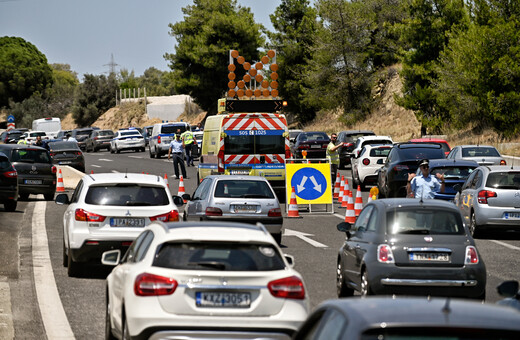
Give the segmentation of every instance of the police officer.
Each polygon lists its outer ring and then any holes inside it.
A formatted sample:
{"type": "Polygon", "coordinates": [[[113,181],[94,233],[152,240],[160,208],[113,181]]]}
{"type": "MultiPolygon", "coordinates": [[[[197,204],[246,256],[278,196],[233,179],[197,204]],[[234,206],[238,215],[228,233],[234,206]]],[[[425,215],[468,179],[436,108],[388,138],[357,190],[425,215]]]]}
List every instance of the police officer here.
{"type": "Polygon", "coordinates": [[[174,139],[170,142],[168,154],[168,160],[170,160],[170,156],[173,155],[173,163],[175,175],[175,179],[179,179],[179,166],[180,166],[183,178],[185,179],[189,178],[186,175],[186,169],[184,164],[183,153],[183,147],[184,149],[183,143],[181,140],[181,134],[176,134],[174,139]]]}
{"type": "Polygon", "coordinates": [[[190,129],[189,129],[182,133],[181,136],[186,156],[186,162],[188,167],[190,166],[194,166],[192,154],[192,149],[194,145],[194,136],[190,129]]]}

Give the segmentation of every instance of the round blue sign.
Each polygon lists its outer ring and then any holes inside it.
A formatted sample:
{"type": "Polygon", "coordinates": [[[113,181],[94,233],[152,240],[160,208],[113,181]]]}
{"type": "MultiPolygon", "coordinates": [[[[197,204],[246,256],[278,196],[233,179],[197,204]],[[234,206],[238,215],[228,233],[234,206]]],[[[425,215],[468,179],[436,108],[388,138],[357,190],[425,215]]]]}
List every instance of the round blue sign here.
{"type": "Polygon", "coordinates": [[[317,199],[322,196],[325,192],[327,188],[327,181],[324,175],[319,171],[313,168],[302,168],[294,173],[291,180],[291,186],[295,188],[295,195],[305,200],[313,200],[317,199]]]}
{"type": "Polygon", "coordinates": [[[11,123],[15,122],[15,117],[13,115],[9,115],[7,118],[7,122],[11,123]]]}

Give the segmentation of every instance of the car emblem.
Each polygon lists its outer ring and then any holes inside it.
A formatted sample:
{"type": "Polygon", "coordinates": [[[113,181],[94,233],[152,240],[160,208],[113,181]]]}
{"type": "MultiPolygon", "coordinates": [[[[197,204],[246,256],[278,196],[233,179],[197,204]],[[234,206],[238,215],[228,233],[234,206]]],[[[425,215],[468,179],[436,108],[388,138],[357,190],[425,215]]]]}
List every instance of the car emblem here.
{"type": "Polygon", "coordinates": [[[36,171],[37,169],[34,165],[31,167],[32,171],[36,171]]]}
{"type": "Polygon", "coordinates": [[[432,242],[433,241],[433,237],[429,236],[425,236],[424,239],[426,242],[432,242]]]}
{"type": "Polygon", "coordinates": [[[220,281],[223,286],[226,286],[228,283],[227,279],[223,277],[222,278],[221,276],[220,281]]]}
{"type": "Polygon", "coordinates": [[[131,216],[131,214],[129,210],[126,211],[128,212],[124,215],[127,216],[131,216]]]}

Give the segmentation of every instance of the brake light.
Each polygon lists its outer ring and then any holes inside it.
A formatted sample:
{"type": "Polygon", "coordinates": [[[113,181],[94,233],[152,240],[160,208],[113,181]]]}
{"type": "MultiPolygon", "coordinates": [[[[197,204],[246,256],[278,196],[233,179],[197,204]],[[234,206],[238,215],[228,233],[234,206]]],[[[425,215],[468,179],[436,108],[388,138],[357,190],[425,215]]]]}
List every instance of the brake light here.
{"type": "Polygon", "coordinates": [[[79,208],[75,210],[75,220],[79,221],[92,222],[102,222],[104,221],[106,217],[101,215],[89,212],[86,211],[80,208],[79,208]]]}
{"type": "Polygon", "coordinates": [[[491,197],[497,197],[497,193],[493,191],[487,190],[482,190],[478,192],[478,194],[477,199],[478,203],[483,204],[488,204],[488,203],[487,199],[491,197]]]}
{"type": "Polygon", "coordinates": [[[500,162],[500,165],[506,165],[506,161],[502,159],[500,162]]]}
{"type": "Polygon", "coordinates": [[[299,144],[298,149],[309,149],[310,147],[309,145],[305,144],[301,145],[300,146],[299,144]]]}
{"type": "Polygon", "coordinates": [[[343,146],[349,148],[349,147],[353,147],[355,145],[352,143],[343,143],[343,146]]]}
{"type": "Polygon", "coordinates": [[[80,151],[76,151],[75,154],[75,155],[79,155],[78,156],[82,154],[80,151]]]}
{"type": "Polygon", "coordinates": [[[366,166],[370,164],[370,160],[368,158],[364,158],[366,159],[363,159],[362,164],[366,166]]]}
{"type": "Polygon", "coordinates": [[[151,217],[150,218],[151,221],[156,221],[169,222],[175,222],[179,221],[179,214],[177,210],[173,210],[167,213],[151,217]]]}
{"type": "Polygon", "coordinates": [[[148,273],[144,273],[137,276],[134,285],[134,293],[138,296],[151,296],[170,295],[174,293],[178,285],[177,281],[172,278],[165,277],[148,273]]]}
{"type": "Polygon", "coordinates": [[[50,156],[53,157],[57,154],[53,152],[50,152],[50,156]]]}
{"type": "Polygon", "coordinates": [[[303,283],[301,279],[296,276],[289,277],[269,282],[267,286],[271,294],[275,297],[291,299],[305,299],[305,291],[303,283]]]}
{"type": "Polygon", "coordinates": [[[274,209],[270,209],[268,213],[268,217],[280,217],[282,216],[281,211],[281,209],[279,208],[272,208],[274,209]]]}
{"type": "Polygon", "coordinates": [[[468,246],[466,247],[465,264],[475,264],[479,263],[479,259],[477,251],[475,247],[473,246],[468,246]]]}
{"type": "Polygon", "coordinates": [[[219,150],[217,162],[218,170],[219,173],[223,173],[225,171],[224,166],[224,152],[222,149],[220,152],[219,150]]]}
{"type": "Polygon", "coordinates": [[[15,170],[11,171],[8,171],[3,173],[4,176],[10,178],[17,178],[18,176],[17,171],[15,170]]]}
{"type": "Polygon", "coordinates": [[[54,175],[55,174],[57,173],[57,169],[54,165],[51,169],[51,171],[54,175]]]}
{"type": "Polygon", "coordinates": [[[328,144],[322,144],[322,148],[327,148],[328,146],[328,144]]]}
{"type": "Polygon", "coordinates": [[[220,208],[212,207],[207,207],[206,210],[206,216],[222,216],[222,210],[220,208]]]}
{"type": "Polygon", "coordinates": [[[385,263],[395,263],[393,253],[390,246],[386,244],[380,244],[377,249],[377,256],[378,262],[385,263]]]}
{"type": "Polygon", "coordinates": [[[158,145],[159,144],[161,144],[161,138],[160,134],[157,138],[158,145]]]}
{"type": "Polygon", "coordinates": [[[100,138],[97,136],[92,139],[97,140],[100,138]]]}

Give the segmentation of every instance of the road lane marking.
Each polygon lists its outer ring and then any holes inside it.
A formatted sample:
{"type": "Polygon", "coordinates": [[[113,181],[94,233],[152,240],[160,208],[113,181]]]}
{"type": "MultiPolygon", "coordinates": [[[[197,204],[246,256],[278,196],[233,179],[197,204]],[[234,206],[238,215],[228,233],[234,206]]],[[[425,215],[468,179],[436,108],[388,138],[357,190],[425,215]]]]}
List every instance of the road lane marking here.
{"type": "Polygon", "coordinates": [[[504,242],[499,241],[495,240],[489,240],[495,243],[503,246],[510,249],[520,251],[520,247],[517,247],[504,242]]]}
{"type": "Polygon", "coordinates": [[[91,166],[93,167],[100,168],[103,166],[92,164],[91,166]]]}
{"type": "Polygon", "coordinates": [[[344,220],[345,216],[342,216],[338,214],[334,213],[333,215],[343,220],[344,220]]]}
{"type": "Polygon", "coordinates": [[[310,244],[315,247],[320,248],[327,248],[329,247],[312,239],[306,236],[315,236],[312,234],[304,233],[302,232],[289,229],[286,228],[284,232],[284,236],[295,236],[304,241],[310,244]]]}
{"type": "Polygon", "coordinates": [[[110,171],[113,173],[119,173],[119,171],[115,170],[110,171]]]}
{"type": "Polygon", "coordinates": [[[144,157],[140,156],[128,156],[128,158],[142,159],[144,157]]]}
{"type": "Polygon", "coordinates": [[[5,277],[0,277],[0,325],[0,339],[14,339],[14,335],[13,316],[11,312],[11,295],[10,288],[8,282],[3,281],[5,277]]]}
{"type": "MultiPolygon", "coordinates": [[[[57,288],[49,253],[48,242],[45,221],[46,201],[39,201],[35,203],[32,219],[32,244],[33,270],[36,293],[42,320],[46,331],[47,339],[75,339],[61,301],[57,288]]],[[[42,198],[42,195],[37,196],[42,198]]]]}
{"type": "Polygon", "coordinates": [[[105,159],[102,158],[98,160],[101,161],[111,162],[114,160],[110,159],[105,159]]]}

